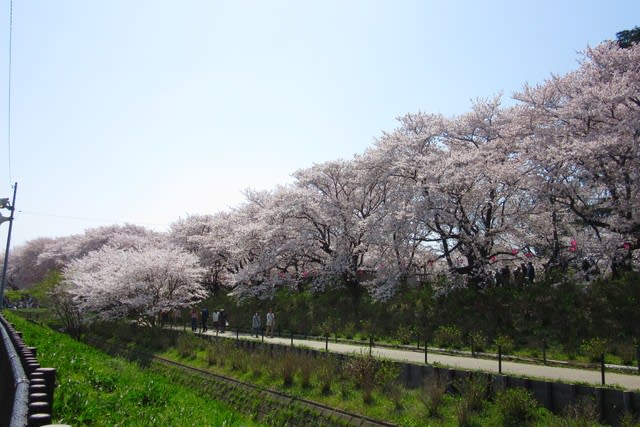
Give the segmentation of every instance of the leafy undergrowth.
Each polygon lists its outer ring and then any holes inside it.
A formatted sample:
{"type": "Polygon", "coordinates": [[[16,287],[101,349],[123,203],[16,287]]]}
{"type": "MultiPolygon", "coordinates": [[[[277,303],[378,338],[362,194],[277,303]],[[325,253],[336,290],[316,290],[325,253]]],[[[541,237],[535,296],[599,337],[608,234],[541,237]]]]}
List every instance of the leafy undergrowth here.
{"type": "Polygon", "coordinates": [[[517,425],[546,426],[598,425],[597,419],[579,420],[558,417],[538,405],[525,389],[507,393],[489,390],[486,384],[463,383],[454,385],[446,384],[439,390],[434,390],[433,383],[428,382],[420,389],[407,389],[393,380],[394,374],[387,364],[379,361],[374,369],[368,357],[363,355],[345,361],[332,357],[315,357],[307,355],[255,349],[251,351],[236,347],[233,340],[221,339],[209,342],[188,334],[177,339],[177,345],[162,352],[162,356],[176,361],[267,388],[279,390],[293,396],[319,402],[325,405],[404,426],[422,426],[426,425],[451,426],[517,425]]]}
{"type": "MultiPolygon", "coordinates": [[[[397,374],[391,365],[380,361],[374,362],[364,355],[346,359],[256,349],[248,350],[237,347],[231,339],[203,340],[189,333],[131,328],[118,324],[99,328],[92,333],[102,344],[133,350],[141,350],[143,342],[154,342],[153,351],[158,355],[192,366],[258,385],[264,388],[280,390],[289,395],[404,426],[504,426],[598,426],[597,414],[591,401],[562,417],[556,416],[538,405],[526,389],[491,390],[480,376],[452,384],[430,379],[419,389],[406,389],[394,380],[397,374]],[[153,340],[139,334],[153,333],[153,340]]],[[[250,423],[236,416],[212,414],[213,400],[224,399],[232,408],[270,425],[342,425],[343,421],[336,419],[318,419],[315,414],[295,405],[284,407],[266,394],[222,385],[201,376],[174,368],[152,363],[141,373],[135,366],[118,359],[111,359],[64,336],[48,332],[39,339],[40,330],[22,320],[18,329],[25,329],[25,339],[37,345],[42,364],[59,368],[61,383],[56,400],[56,417],[58,422],[66,422],[76,425],[245,425],[250,423]],[[100,364],[94,357],[100,356],[100,364]]],[[[629,426],[638,421],[630,419],[629,426]]]]}
{"type": "Polygon", "coordinates": [[[37,358],[41,365],[56,368],[58,386],[55,391],[53,422],[80,426],[190,426],[194,425],[211,426],[246,426],[257,425],[250,418],[239,415],[223,404],[202,396],[199,390],[176,384],[166,377],[145,369],[119,358],[113,358],[94,348],[78,342],[65,335],[27,321],[8,312],[4,316],[14,324],[17,330],[22,332],[26,345],[37,347],[37,358]]]}

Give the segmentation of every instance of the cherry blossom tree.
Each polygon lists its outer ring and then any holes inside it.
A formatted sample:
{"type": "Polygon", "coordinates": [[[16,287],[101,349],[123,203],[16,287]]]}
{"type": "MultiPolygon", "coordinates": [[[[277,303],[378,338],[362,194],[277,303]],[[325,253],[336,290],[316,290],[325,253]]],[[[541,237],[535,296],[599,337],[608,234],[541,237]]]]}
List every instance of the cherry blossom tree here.
{"type": "Polygon", "coordinates": [[[232,238],[229,243],[234,268],[231,280],[235,288],[233,293],[241,298],[249,297],[270,298],[277,289],[288,288],[299,290],[308,277],[308,272],[313,258],[310,240],[304,237],[308,231],[303,224],[290,215],[299,208],[300,202],[295,187],[277,187],[274,191],[245,191],[246,203],[235,211],[232,238]]]}
{"type": "Polygon", "coordinates": [[[578,225],[591,228],[597,239],[602,242],[603,251],[611,253],[612,249],[624,258],[629,267],[633,250],[639,249],[640,235],[640,221],[638,217],[640,181],[640,157],[639,153],[640,125],[640,47],[634,44],[625,50],[613,42],[606,42],[594,48],[588,48],[579,69],[563,76],[555,76],[543,84],[535,87],[527,86],[515,96],[526,107],[521,111],[534,128],[529,141],[529,160],[540,170],[546,173],[546,198],[570,211],[574,216],[578,225]]]}
{"type": "MultiPolygon", "coordinates": [[[[113,302],[97,303],[98,294],[113,295],[97,285],[91,285],[95,298],[82,288],[101,274],[100,281],[117,288],[114,277],[124,277],[130,283],[144,283],[123,260],[127,257],[141,257],[140,268],[151,268],[149,259],[162,265],[165,256],[149,255],[174,244],[198,261],[205,270],[198,278],[208,289],[233,288],[237,297],[270,297],[280,288],[323,290],[327,287],[343,287],[356,302],[365,288],[376,298],[387,299],[403,286],[425,279],[425,275],[446,272],[451,279],[478,288],[491,284],[494,270],[528,260],[549,268],[588,260],[616,271],[637,267],[640,250],[640,46],[636,43],[607,42],[586,51],[578,69],[534,87],[526,86],[514,96],[517,104],[504,109],[500,96],[474,102],[468,113],[449,118],[417,112],[400,117],[398,128],[383,134],[372,148],[350,160],[334,160],[296,171],[293,184],[266,191],[245,191],[246,202],[231,211],[176,220],[167,236],[131,225],[103,227],[65,238],[34,242],[16,255],[11,271],[16,283],[30,282],[29,263],[35,277],[50,269],[66,268],[78,302],[92,310],[122,313],[146,316],[149,308],[135,309],[113,302]]],[[[158,289],[144,296],[131,284],[120,290],[130,305],[164,292],[158,289]]],[[[167,305],[157,296],[148,306],[167,305]]],[[[149,282],[162,283],[162,279],[149,275],[149,282]]]]}
{"type": "Polygon", "coordinates": [[[231,250],[234,244],[233,239],[235,224],[235,214],[226,211],[216,213],[212,215],[190,215],[171,224],[169,238],[171,242],[184,250],[197,256],[202,267],[207,271],[203,278],[204,284],[210,292],[216,293],[223,287],[229,287],[229,276],[237,271],[232,258],[231,250]]]}
{"type": "Polygon", "coordinates": [[[60,271],[70,262],[75,259],[81,258],[92,252],[107,246],[124,249],[132,249],[157,246],[162,246],[166,244],[166,235],[132,224],[114,225],[88,229],[83,233],[55,239],[40,255],[38,259],[38,263],[54,263],[60,271]]]}
{"type": "Polygon", "coordinates": [[[363,158],[357,156],[351,161],[335,161],[323,163],[304,170],[297,171],[294,176],[300,202],[290,216],[305,226],[305,237],[313,241],[313,254],[317,260],[321,260],[314,281],[321,288],[325,286],[344,286],[353,300],[357,302],[362,292],[362,279],[368,266],[367,261],[375,230],[381,226],[385,213],[384,206],[386,194],[386,185],[383,171],[370,168],[363,158]]]}
{"type": "MultiPolygon", "coordinates": [[[[445,260],[450,273],[465,275],[473,286],[484,286],[490,282],[492,260],[511,256],[510,246],[523,244],[517,241],[514,227],[530,209],[529,200],[522,191],[527,173],[522,167],[516,147],[517,137],[511,128],[512,112],[500,108],[500,97],[489,100],[475,101],[471,113],[450,119],[419,113],[405,116],[400,121],[401,127],[392,133],[384,135],[377,143],[377,149],[390,165],[390,176],[401,181],[399,185],[409,188],[404,194],[410,194],[405,203],[411,210],[401,209],[409,223],[414,224],[412,240],[436,256],[428,262],[431,267],[438,258],[445,260]]],[[[397,201],[391,208],[398,207],[397,201]]]]}
{"type": "Polygon", "coordinates": [[[47,251],[49,247],[55,243],[55,239],[45,238],[39,238],[27,242],[23,245],[19,246],[12,250],[10,261],[7,267],[8,283],[19,289],[23,289],[42,281],[46,276],[48,272],[57,269],[57,265],[53,259],[43,260],[39,258],[42,253],[47,251]]]}
{"type": "Polygon", "coordinates": [[[159,313],[191,306],[205,299],[207,295],[206,289],[200,283],[204,270],[199,267],[197,257],[174,248],[155,248],[151,247],[122,249],[106,246],[99,250],[93,251],[84,257],[73,260],[63,271],[64,285],[85,318],[113,319],[129,318],[148,325],[155,325],[159,313]]]}

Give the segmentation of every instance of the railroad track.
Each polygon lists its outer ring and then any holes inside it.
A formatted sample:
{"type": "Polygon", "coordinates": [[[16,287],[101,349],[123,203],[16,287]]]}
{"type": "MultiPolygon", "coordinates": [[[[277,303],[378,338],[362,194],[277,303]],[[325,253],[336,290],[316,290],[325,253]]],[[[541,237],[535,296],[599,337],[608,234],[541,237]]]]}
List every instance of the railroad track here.
{"type": "MultiPolygon", "coordinates": [[[[207,381],[221,385],[222,394],[232,390],[239,391],[241,395],[258,396],[264,401],[277,405],[284,410],[294,407],[298,408],[310,416],[315,418],[315,425],[339,425],[377,427],[396,427],[396,424],[374,419],[360,414],[353,413],[337,408],[330,407],[321,403],[290,395],[283,392],[258,386],[254,384],[243,382],[236,379],[184,364],[138,350],[127,349],[121,346],[105,348],[104,343],[92,340],[85,340],[88,344],[102,349],[110,353],[114,353],[131,358],[150,360],[199,377],[207,381]]],[[[217,399],[233,404],[225,399],[225,395],[217,395],[217,399]]]]}

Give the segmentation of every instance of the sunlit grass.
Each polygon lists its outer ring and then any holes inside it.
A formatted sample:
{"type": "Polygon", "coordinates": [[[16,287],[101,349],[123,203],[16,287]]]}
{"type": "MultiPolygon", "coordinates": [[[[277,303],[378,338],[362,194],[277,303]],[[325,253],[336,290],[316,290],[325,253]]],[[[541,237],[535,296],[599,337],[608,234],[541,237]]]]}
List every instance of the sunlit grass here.
{"type": "Polygon", "coordinates": [[[122,359],[109,356],[94,348],[76,341],[65,335],[26,321],[7,312],[6,316],[23,334],[24,340],[28,345],[37,347],[37,356],[41,366],[56,367],[58,386],[55,391],[53,422],[80,426],[84,425],[101,426],[189,426],[196,425],[237,426],[256,425],[252,420],[236,413],[223,404],[200,395],[197,391],[176,384],[163,377],[122,359]]]}

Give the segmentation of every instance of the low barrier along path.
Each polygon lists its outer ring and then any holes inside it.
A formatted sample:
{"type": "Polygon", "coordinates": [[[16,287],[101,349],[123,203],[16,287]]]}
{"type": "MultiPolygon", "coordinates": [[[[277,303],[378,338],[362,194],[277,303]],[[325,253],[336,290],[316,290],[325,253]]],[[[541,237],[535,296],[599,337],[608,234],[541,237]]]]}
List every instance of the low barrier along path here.
{"type": "MultiPolygon", "coordinates": [[[[249,334],[228,330],[217,335],[221,338],[254,341],[284,345],[292,345],[343,354],[361,354],[368,355],[371,350],[371,356],[416,364],[425,364],[425,350],[381,347],[370,347],[368,343],[358,344],[337,343],[330,340],[323,341],[286,337],[265,337],[256,338],[249,334]]],[[[501,374],[521,377],[543,379],[568,383],[581,383],[596,386],[602,385],[601,370],[596,370],[553,366],[502,360],[501,365],[501,374]]],[[[499,364],[496,354],[496,359],[477,358],[468,356],[444,354],[429,349],[427,353],[428,364],[438,364],[444,366],[463,370],[480,371],[499,374],[499,364]]],[[[619,386],[626,390],[640,390],[640,375],[630,373],[628,374],[606,371],[606,386],[619,386]]],[[[202,334],[210,336],[216,336],[216,330],[208,330],[202,334]]]]}

